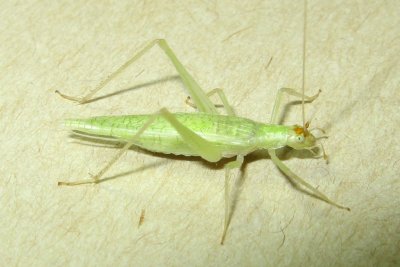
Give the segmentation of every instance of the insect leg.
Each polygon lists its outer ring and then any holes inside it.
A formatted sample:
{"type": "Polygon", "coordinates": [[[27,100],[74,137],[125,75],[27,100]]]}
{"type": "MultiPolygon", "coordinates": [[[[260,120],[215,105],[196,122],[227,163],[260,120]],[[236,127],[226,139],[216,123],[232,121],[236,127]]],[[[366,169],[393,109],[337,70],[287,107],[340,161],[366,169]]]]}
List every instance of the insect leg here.
{"type": "MultiPolygon", "coordinates": [[[[271,124],[275,124],[279,123],[278,114],[280,106],[282,101],[282,97],[283,93],[284,93],[297,97],[302,98],[303,94],[299,92],[298,93],[295,89],[289,88],[281,88],[278,92],[277,96],[276,97],[272,113],[271,120],[271,124]]],[[[318,93],[313,96],[304,96],[305,101],[307,102],[311,102],[317,98],[321,92],[319,89],[318,93]]]]}
{"type": "Polygon", "coordinates": [[[122,65],[115,71],[109,75],[103,80],[93,89],[89,91],[89,93],[82,97],[77,97],[66,95],[57,90],[54,92],[58,94],[63,98],[83,104],[87,103],[91,101],[93,96],[112,80],[116,77],[121,73],[129,66],[134,62],[140,58],[150,49],[155,45],[157,40],[153,40],[153,41],[146,45],[127,61],[122,65]]]}
{"type": "Polygon", "coordinates": [[[311,185],[293,172],[276,156],[275,150],[271,149],[268,149],[268,152],[271,157],[272,160],[277,167],[296,185],[301,185],[308,189],[314,196],[338,208],[343,209],[350,211],[350,208],[340,205],[330,199],[324,194],[311,185]]]}
{"type": "Polygon", "coordinates": [[[117,154],[115,154],[113,158],[107,163],[105,167],[99,171],[96,175],[90,175],[93,176],[89,179],[86,179],[73,182],[69,182],[59,181],[58,184],[60,186],[62,185],[71,186],[84,184],[99,183],[104,181],[108,179],[100,179],[104,174],[129,148],[133,145],[135,140],[153,123],[156,118],[158,114],[154,114],[132,138],[131,140],[128,140],[121,150],[119,150],[117,154]]]}
{"type": "Polygon", "coordinates": [[[105,180],[99,180],[109,168],[129,149],[140,136],[154,121],[158,116],[161,116],[169,122],[176,130],[180,135],[187,145],[188,145],[195,151],[204,159],[210,162],[216,162],[220,160],[222,156],[220,149],[212,143],[206,140],[189,129],[177,120],[174,115],[170,113],[167,109],[163,108],[159,112],[152,115],[149,119],[137,133],[129,140],[127,142],[121,150],[108,162],[104,168],[90,179],[83,180],[74,182],[58,182],[58,185],[68,185],[68,186],[92,183],[98,183],[105,180]]]}
{"type": "Polygon", "coordinates": [[[189,73],[178,59],[175,54],[164,39],[156,39],[149,43],[121,66],[114,72],[108,76],[102,81],[92,90],[88,94],[83,97],[76,97],[70,96],[63,94],[57,90],[56,93],[57,93],[64,98],[73,101],[83,104],[91,101],[94,94],[95,94],[99,91],[107,84],[121,73],[130,65],[140,58],[150,49],[155,45],[157,45],[163,50],[175,67],[179,74],[182,80],[199,111],[207,113],[218,114],[217,110],[211,102],[207,97],[205,92],[201,88],[189,73]]]}
{"type": "MultiPolygon", "coordinates": [[[[229,103],[224,93],[222,88],[216,88],[206,93],[207,97],[210,97],[216,93],[217,93],[219,97],[223,104],[222,106],[223,106],[228,116],[236,116],[234,111],[232,107],[229,103]]],[[[191,99],[189,95],[185,102],[190,106],[194,108],[197,108],[197,106],[190,101],[191,99]]],[[[213,105],[216,106],[217,108],[217,105],[213,105]]]]}
{"type": "Polygon", "coordinates": [[[160,110],[160,115],[164,117],[177,131],[181,136],[186,143],[188,145],[195,151],[204,159],[210,162],[217,162],[222,158],[222,154],[219,148],[213,143],[206,140],[185,126],[176,119],[174,115],[164,108],[160,110]]]}
{"type": "Polygon", "coordinates": [[[230,193],[229,195],[230,190],[229,186],[230,174],[230,170],[237,168],[240,170],[244,160],[244,156],[242,155],[238,155],[235,161],[227,163],[225,166],[225,184],[224,188],[225,196],[224,198],[225,202],[225,209],[224,226],[220,244],[223,245],[226,235],[227,231],[230,221],[230,193]]]}

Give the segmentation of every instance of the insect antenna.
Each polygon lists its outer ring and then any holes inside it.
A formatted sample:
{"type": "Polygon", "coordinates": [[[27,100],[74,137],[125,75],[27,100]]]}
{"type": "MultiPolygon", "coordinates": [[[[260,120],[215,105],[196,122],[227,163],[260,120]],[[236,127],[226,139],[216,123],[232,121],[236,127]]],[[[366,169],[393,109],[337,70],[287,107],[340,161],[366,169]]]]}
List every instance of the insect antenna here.
{"type": "Polygon", "coordinates": [[[304,6],[303,10],[304,14],[303,17],[303,57],[302,62],[303,60],[302,71],[302,117],[303,123],[304,135],[308,135],[308,131],[306,125],[307,123],[305,119],[305,79],[306,59],[306,39],[307,19],[307,0],[304,0],[304,6]]]}

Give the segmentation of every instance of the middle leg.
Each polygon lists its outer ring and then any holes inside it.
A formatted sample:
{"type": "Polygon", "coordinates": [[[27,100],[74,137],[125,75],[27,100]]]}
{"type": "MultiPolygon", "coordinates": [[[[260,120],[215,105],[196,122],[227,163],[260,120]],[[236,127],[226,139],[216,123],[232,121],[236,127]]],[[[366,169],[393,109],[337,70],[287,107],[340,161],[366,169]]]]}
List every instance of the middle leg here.
{"type": "Polygon", "coordinates": [[[225,209],[224,226],[220,244],[223,245],[225,240],[226,235],[230,220],[230,214],[231,216],[230,209],[230,190],[229,186],[230,174],[230,170],[235,169],[239,169],[239,172],[244,160],[244,156],[242,155],[238,155],[235,161],[229,163],[225,165],[225,181],[224,190],[225,194],[224,198],[225,204],[225,209]]]}
{"type": "MultiPolygon", "coordinates": [[[[206,95],[210,98],[212,95],[217,94],[222,102],[223,103],[222,107],[223,106],[227,114],[227,115],[232,116],[236,116],[236,115],[232,107],[229,103],[225,94],[222,88],[215,88],[207,93],[206,95]]],[[[188,96],[185,102],[188,105],[192,107],[197,109],[197,106],[189,100],[191,100],[191,98],[192,97],[188,96]]]]}

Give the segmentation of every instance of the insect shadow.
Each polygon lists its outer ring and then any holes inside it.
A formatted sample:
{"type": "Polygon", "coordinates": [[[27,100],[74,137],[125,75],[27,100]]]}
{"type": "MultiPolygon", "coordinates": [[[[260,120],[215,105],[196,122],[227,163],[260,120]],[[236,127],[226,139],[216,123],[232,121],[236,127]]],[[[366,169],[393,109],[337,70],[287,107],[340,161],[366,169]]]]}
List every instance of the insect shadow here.
{"type": "Polygon", "coordinates": [[[158,79],[151,81],[139,84],[134,86],[119,90],[113,92],[108,94],[102,95],[98,97],[95,97],[87,101],[86,103],[90,103],[98,101],[107,98],[123,94],[139,89],[151,86],[156,84],[173,81],[178,80],[181,78],[177,75],[171,75],[163,78],[158,79]]]}

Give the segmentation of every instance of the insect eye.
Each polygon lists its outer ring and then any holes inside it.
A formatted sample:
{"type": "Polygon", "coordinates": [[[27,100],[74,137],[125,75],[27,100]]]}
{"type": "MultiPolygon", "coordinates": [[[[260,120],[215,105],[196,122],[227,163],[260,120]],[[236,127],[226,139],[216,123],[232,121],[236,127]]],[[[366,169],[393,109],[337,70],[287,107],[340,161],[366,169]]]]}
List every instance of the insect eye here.
{"type": "Polygon", "coordinates": [[[300,135],[298,136],[297,137],[297,141],[299,142],[303,142],[304,141],[304,137],[300,135]]]}

